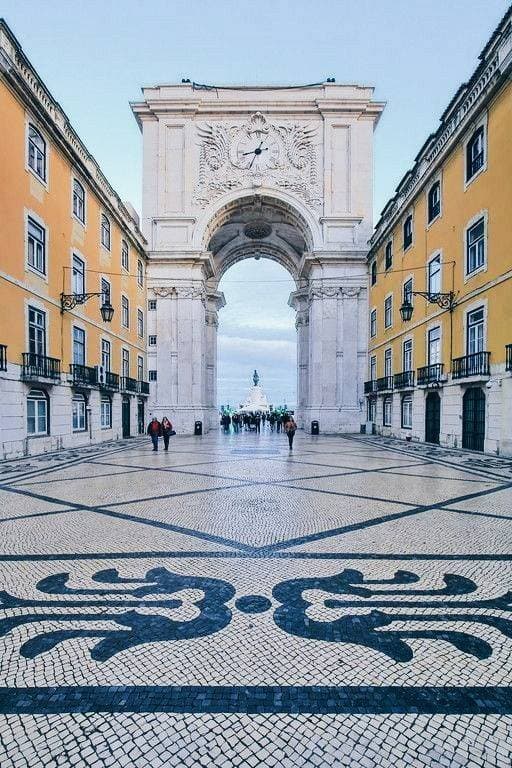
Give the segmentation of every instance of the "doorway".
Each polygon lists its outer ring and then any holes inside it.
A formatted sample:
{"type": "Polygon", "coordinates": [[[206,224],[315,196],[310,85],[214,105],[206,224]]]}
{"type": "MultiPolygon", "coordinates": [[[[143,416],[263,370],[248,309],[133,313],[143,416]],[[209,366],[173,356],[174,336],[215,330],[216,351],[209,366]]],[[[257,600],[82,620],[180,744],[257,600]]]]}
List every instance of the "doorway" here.
{"type": "Polygon", "coordinates": [[[124,396],[122,400],[122,434],[123,438],[130,437],[130,397],[124,396]]]}
{"type": "Polygon", "coordinates": [[[142,436],[145,432],[145,427],[144,400],[142,399],[138,399],[137,414],[138,434],[142,436]]]}
{"type": "Polygon", "coordinates": [[[426,398],[425,423],[425,441],[429,443],[439,444],[440,440],[440,424],[441,402],[440,395],[436,392],[429,392],[426,398]]]}
{"type": "Polygon", "coordinates": [[[485,394],[481,388],[477,387],[472,387],[467,389],[463,397],[462,447],[469,450],[484,451],[485,431],[485,394]]]}

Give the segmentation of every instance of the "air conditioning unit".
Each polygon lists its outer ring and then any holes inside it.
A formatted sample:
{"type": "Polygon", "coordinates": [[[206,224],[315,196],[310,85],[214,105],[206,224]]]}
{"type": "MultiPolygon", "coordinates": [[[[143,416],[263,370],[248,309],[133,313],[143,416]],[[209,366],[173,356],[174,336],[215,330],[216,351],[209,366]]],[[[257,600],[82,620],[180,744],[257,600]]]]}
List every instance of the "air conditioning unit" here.
{"type": "Polygon", "coordinates": [[[104,366],[102,365],[95,365],[97,383],[100,385],[104,385],[106,382],[106,370],[104,366]]]}

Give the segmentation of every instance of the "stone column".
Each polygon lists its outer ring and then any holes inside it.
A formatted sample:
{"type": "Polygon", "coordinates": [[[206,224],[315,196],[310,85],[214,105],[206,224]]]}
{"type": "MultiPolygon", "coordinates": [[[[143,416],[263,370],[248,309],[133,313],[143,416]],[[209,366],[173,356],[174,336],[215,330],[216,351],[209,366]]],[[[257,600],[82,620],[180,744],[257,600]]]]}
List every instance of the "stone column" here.
{"type": "Polygon", "coordinates": [[[206,428],[211,429],[217,425],[218,421],[217,382],[217,346],[218,310],[225,305],[224,294],[217,292],[207,294],[206,300],[205,323],[205,365],[204,386],[205,388],[204,397],[206,428]]]}
{"type": "Polygon", "coordinates": [[[318,419],[322,430],[328,432],[338,431],[337,376],[338,326],[338,307],[340,295],[340,287],[332,284],[313,283],[309,291],[310,308],[309,317],[309,419],[318,419]]]}
{"type": "Polygon", "coordinates": [[[291,294],[288,304],[297,310],[295,326],[297,331],[297,367],[296,420],[300,428],[307,428],[305,412],[309,402],[309,299],[307,290],[301,290],[291,294]]]}
{"type": "Polygon", "coordinates": [[[341,431],[351,431],[359,425],[360,421],[359,392],[360,369],[359,350],[359,314],[358,307],[361,290],[359,287],[342,287],[339,317],[338,334],[338,402],[341,406],[341,431]]]}

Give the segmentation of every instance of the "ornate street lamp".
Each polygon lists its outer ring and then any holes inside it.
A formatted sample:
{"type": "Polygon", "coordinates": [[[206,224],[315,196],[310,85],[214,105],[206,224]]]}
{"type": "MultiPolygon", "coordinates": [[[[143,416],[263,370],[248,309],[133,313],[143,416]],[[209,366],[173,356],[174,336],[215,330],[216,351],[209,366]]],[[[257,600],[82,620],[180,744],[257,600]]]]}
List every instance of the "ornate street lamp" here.
{"type": "Polygon", "coordinates": [[[407,322],[411,320],[414,309],[409,297],[416,296],[421,296],[427,300],[430,304],[435,304],[444,309],[448,309],[451,314],[456,305],[454,292],[451,291],[447,293],[433,293],[418,291],[412,291],[407,294],[400,308],[400,312],[403,322],[407,322]]]}
{"type": "Polygon", "coordinates": [[[96,292],[77,294],[67,294],[61,293],[60,297],[61,301],[61,314],[72,309],[77,305],[84,304],[91,298],[97,296],[101,296],[103,300],[100,309],[101,316],[104,322],[111,322],[114,314],[114,309],[110,302],[110,294],[107,290],[102,292],[96,292]]]}

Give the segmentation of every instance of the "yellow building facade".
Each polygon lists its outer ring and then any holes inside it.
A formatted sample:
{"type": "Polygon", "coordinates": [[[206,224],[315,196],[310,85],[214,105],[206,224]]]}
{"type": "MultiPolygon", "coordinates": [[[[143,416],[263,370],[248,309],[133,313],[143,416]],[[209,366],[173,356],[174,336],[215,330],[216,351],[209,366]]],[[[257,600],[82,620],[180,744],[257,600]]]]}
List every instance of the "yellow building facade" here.
{"type": "Polygon", "coordinates": [[[0,222],[0,459],[133,435],[144,430],[147,391],[146,342],[145,242],[139,230],[136,212],[122,203],[26,57],[8,27],[0,21],[0,222]]]}
{"type": "Polygon", "coordinates": [[[369,257],[369,335],[368,380],[364,383],[367,400],[367,428],[384,435],[512,456],[512,151],[511,17],[508,13],[479,57],[479,64],[470,81],[461,87],[442,116],[438,130],[426,140],[415,161],[384,210],[371,241],[369,257]]]}

